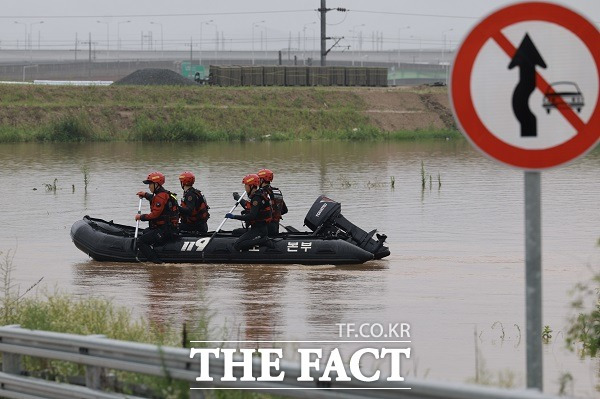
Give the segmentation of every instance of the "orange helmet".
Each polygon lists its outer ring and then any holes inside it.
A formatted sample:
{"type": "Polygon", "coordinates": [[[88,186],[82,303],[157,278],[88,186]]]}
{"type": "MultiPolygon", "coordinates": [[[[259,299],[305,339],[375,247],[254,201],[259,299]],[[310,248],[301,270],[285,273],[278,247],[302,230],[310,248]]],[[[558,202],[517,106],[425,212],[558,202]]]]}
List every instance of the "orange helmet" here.
{"type": "Polygon", "coordinates": [[[156,183],[162,186],[165,182],[165,177],[161,172],[155,171],[150,173],[147,177],[148,178],[142,182],[145,184],[156,183]]]}
{"type": "Polygon", "coordinates": [[[263,180],[267,182],[272,182],[273,178],[274,175],[272,171],[268,169],[260,169],[257,174],[261,180],[263,180]]]}
{"type": "Polygon", "coordinates": [[[195,175],[191,172],[187,171],[183,171],[179,177],[180,183],[181,181],[182,186],[192,186],[195,182],[195,175]]]}
{"type": "Polygon", "coordinates": [[[259,184],[260,179],[258,175],[256,174],[249,174],[242,179],[242,183],[245,184],[252,186],[258,186],[259,184]]]}

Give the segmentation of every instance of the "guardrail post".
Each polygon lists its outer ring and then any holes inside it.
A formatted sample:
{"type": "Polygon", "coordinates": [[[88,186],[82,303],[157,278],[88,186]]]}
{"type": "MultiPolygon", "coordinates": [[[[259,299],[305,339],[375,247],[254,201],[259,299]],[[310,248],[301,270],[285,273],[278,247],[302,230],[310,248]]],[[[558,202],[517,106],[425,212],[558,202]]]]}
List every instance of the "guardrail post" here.
{"type": "Polygon", "coordinates": [[[15,354],[3,352],[2,355],[2,371],[9,374],[14,374],[18,375],[21,374],[22,368],[22,356],[18,354],[15,354]]]}
{"type": "MultiPolygon", "coordinates": [[[[5,352],[2,352],[2,371],[9,374],[17,374],[17,375],[21,374],[22,368],[22,355],[5,352]]],[[[3,327],[20,328],[20,325],[8,325],[3,327]]],[[[0,339],[1,342],[1,336],[0,339]]]]}
{"type": "Polygon", "coordinates": [[[99,367],[90,366],[86,366],[85,381],[87,387],[93,389],[100,390],[102,389],[103,381],[105,377],[104,369],[99,367]]]}
{"type": "Polygon", "coordinates": [[[190,389],[189,399],[205,399],[204,391],[202,390],[194,389],[190,389]]]}
{"type": "MultiPolygon", "coordinates": [[[[94,366],[85,366],[85,381],[86,387],[93,389],[99,390],[103,389],[103,385],[106,380],[105,368],[94,366]]],[[[88,348],[80,347],[79,352],[83,354],[88,354],[88,348]]],[[[88,335],[88,337],[99,338],[106,338],[106,335],[88,335]]]]}

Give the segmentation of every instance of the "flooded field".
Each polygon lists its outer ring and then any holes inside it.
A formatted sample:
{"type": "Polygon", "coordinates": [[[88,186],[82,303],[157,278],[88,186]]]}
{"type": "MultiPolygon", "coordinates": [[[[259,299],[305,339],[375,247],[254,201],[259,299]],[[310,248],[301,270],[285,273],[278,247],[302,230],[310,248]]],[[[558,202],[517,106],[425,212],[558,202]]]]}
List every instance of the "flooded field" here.
{"type": "MultiPolygon", "coordinates": [[[[523,172],[500,166],[475,152],[465,141],[446,141],[370,143],[322,142],[171,144],[113,143],[89,144],[28,144],[0,145],[0,175],[5,194],[4,228],[0,230],[0,250],[15,249],[16,281],[24,289],[44,276],[43,285],[80,295],[103,295],[156,322],[180,325],[191,318],[199,307],[208,306],[213,327],[227,327],[229,340],[339,340],[337,323],[407,323],[411,324],[412,359],[404,364],[408,375],[461,382],[475,378],[475,350],[479,349],[485,370],[497,382],[499,374],[511,376],[514,386],[525,386],[525,366],[523,172]],[[305,214],[320,193],[341,202],[343,215],[366,231],[376,229],[386,234],[392,255],[384,260],[349,267],[282,265],[156,265],[100,263],[91,260],[72,245],[69,234],[71,224],[86,214],[132,226],[137,207],[136,192],[146,188],[141,182],[151,170],[161,170],[167,177],[166,188],[179,193],[178,174],[184,170],[193,170],[211,208],[210,228],[216,228],[233,204],[232,191],[242,191],[241,177],[266,166],[275,171],[274,185],[282,189],[290,211],[283,222],[301,230],[305,214]],[[84,191],[84,169],[90,182],[84,191]],[[422,187],[422,164],[427,182],[422,187]],[[56,190],[45,188],[56,183],[56,190]]],[[[597,151],[570,165],[542,173],[543,295],[544,306],[543,323],[553,329],[553,340],[544,346],[544,385],[548,393],[557,393],[561,375],[572,374],[575,394],[593,398],[598,380],[597,362],[579,359],[564,348],[564,332],[571,312],[569,290],[578,282],[587,280],[600,264],[596,243],[600,233],[600,155],[597,151]]],[[[239,221],[227,221],[226,229],[239,227],[239,221]]]]}

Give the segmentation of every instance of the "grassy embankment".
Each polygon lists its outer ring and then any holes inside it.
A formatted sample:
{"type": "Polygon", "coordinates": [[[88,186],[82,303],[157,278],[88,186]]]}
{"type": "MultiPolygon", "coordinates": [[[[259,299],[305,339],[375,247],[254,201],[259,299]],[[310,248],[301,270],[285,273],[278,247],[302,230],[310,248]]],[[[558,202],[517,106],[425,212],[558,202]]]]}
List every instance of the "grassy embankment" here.
{"type": "Polygon", "coordinates": [[[192,141],[249,140],[335,139],[356,140],[436,138],[460,136],[454,129],[423,128],[392,131],[380,129],[366,113],[370,106],[356,91],[360,89],[308,88],[248,88],[144,86],[81,87],[71,86],[32,86],[0,85],[0,142],[32,142],[103,141],[192,141]]]}

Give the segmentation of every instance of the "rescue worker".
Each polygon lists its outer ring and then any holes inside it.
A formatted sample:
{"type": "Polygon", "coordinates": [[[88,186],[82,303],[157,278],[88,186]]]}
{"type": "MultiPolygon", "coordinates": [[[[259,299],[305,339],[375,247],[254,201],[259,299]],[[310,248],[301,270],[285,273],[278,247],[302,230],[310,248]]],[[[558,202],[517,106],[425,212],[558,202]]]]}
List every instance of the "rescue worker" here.
{"type": "Polygon", "coordinates": [[[185,170],[179,177],[181,186],[184,192],[179,209],[180,216],[181,220],[179,225],[180,231],[197,232],[207,232],[208,228],[207,221],[210,216],[208,211],[209,207],[203,194],[192,185],[195,183],[195,177],[193,173],[185,170]]]}
{"type": "Polygon", "coordinates": [[[173,235],[176,230],[179,219],[178,210],[178,206],[176,197],[164,188],[165,178],[163,174],[156,171],[149,174],[143,183],[148,184],[150,192],[139,191],[137,194],[140,198],[146,198],[150,203],[151,212],[147,214],[135,214],[135,220],[144,221],[149,221],[149,228],[144,230],[143,234],[137,239],[138,248],[149,261],[156,263],[163,263],[158,257],[152,247],[153,246],[164,242],[173,235]]]}
{"type": "MultiPolygon", "coordinates": [[[[240,201],[240,196],[238,192],[233,192],[233,197],[235,201],[238,201],[242,208],[241,214],[242,216],[248,214],[251,208],[251,202],[244,199],[242,198],[240,201]]],[[[248,231],[249,225],[245,224],[242,228],[238,228],[233,230],[232,233],[233,236],[240,236],[248,231]]]]}
{"type": "Polygon", "coordinates": [[[241,215],[234,215],[228,212],[225,217],[231,219],[235,219],[243,221],[250,226],[249,230],[240,236],[234,244],[234,249],[240,251],[249,249],[257,245],[267,243],[268,237],[268,231],[267,224],[272,220],[272,214],[270,204],[270,200],[266,192],[259,187],[260,180],[257,174],[249,174],[242,179],[242,182],[245,186],[245,190],[248,196],[249,211],[245,214],[241,215]]]}
{"type": "Polygon", "coordinates": [[[268,169],[261,169],[257,174],[260,179],[260,186],[269,196],[271,202],[272,214],[272,221],[268,225],[269,236],[276,236],[279,232],[279,223],[282,218],[282,215],[286,214],[288,210],[281,192],[278,188],[271,186],[274,175],[272,171],[268,169]]]}

